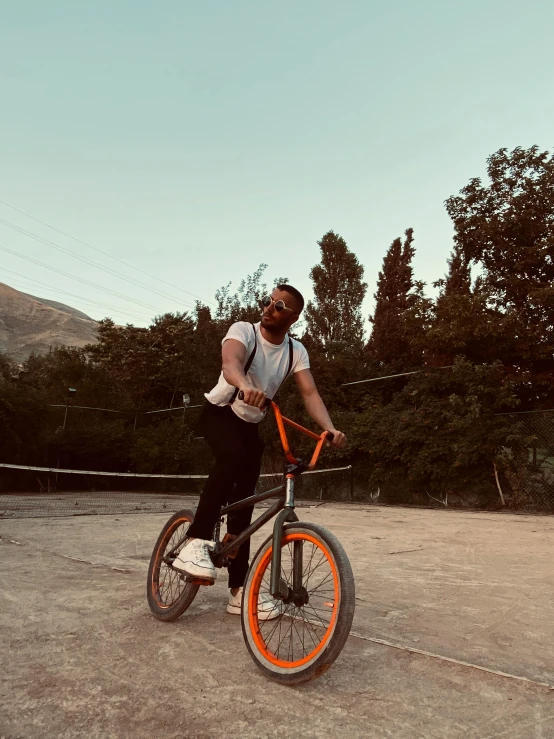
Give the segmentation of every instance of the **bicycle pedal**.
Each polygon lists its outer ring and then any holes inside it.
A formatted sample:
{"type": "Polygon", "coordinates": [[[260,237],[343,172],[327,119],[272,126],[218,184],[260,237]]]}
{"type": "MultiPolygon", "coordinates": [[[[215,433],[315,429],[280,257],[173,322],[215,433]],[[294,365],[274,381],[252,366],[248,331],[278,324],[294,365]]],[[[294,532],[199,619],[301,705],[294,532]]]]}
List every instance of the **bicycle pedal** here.
{"type": "MultiPolygon", "coordinates": [[[[222,546],[226,546],[226,545],[231,543],[238,538],[238,535],[230,534],[231,533],[226,533],[222,540],[222,546]]],[[[238,551],[237,549],[236,551],[231,553],[227,555],[227,560],[234,560],[237,555],[238,551]]]]}
{"type": "Polygon", "coordinates": [[[214,585],[214,581],[209,579],[201,578],[186,578],[188,582],[195,585],[208,586],[214,585]]]}

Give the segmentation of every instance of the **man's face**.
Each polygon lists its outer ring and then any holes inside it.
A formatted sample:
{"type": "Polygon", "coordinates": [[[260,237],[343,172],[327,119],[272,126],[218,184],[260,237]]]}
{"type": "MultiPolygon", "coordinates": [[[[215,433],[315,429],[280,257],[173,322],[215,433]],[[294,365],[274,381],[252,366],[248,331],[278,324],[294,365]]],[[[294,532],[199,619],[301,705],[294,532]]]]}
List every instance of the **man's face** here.
{"type": "Polygon", "coordinates": [[[271,294],[273,301],[269,307],[263,309],[261,324],[267,331],[278,333],[285,331],[299,319],[299,306],[295,298],[288,292],[281,290],[275,289],[271,294]],[[290,308],[291,310],[285,309],[279,312],[275,308],[275,301],[282,300],[285,304],[286,308],[290,308]]]}

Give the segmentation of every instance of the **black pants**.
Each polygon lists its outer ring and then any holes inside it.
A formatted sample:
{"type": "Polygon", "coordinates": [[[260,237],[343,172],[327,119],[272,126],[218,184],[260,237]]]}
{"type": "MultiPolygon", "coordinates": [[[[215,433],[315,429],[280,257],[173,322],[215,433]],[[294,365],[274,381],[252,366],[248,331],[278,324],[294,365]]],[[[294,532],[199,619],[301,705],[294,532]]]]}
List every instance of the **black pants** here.
{"type": "MultiPolygon", "coordinates": [[[[215,456],[215,462],[201,495],[193,524],[189,527],[189,534],[198,538],[212,540],[214,527],[220,515],[221,507],[254,494],[260,471],[263,443],[259,436],[258,423],[249,423],[239,418],[229,406],[220,407],[207,402],[202,411],[198,426],[198,430],[205,438],[215,456]]],[[[236,558],[229,564],[229,588],[237,588],[243,585],[247,574],[250,550],[250,541],[246,540],[239,549],[236,558]]],[[[251,522],[253,506],[230,513],[227,522],[227,531],[232,534],[240,534],[251,522]]]]}

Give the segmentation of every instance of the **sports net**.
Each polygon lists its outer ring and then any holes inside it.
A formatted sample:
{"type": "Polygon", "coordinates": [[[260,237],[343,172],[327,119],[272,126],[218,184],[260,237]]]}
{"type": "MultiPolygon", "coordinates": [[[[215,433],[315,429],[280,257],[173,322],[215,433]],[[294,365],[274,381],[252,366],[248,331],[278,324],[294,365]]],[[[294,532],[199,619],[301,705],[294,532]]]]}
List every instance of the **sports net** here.
{"type": "Polygon", "coordinates": [[[524,440],[525,452],[518,458],[508,452],[504,456],[502,469],[500,469],[498,483],[507,506],[515,510],[554,512],[554,410],[547,410],[505,414],[513,423],[514,432],[519,433],[524,440]]]}
{"type": "MultiPolygon", "coordinates": [[[[19,466],[2,464],[0,468],[0,518],[12,518],[139,513],[171,513],[181,508],[195,505],[207,475],[142,475],[130,473],[120,473],[19,466]]],[[[305,473],[296,483],[296,500],[348,500],[351,487],[351,466],[305,473]]],[[[257,490],[261,492],[284,483],[284,473],[273,469],[274,465],[264,463],[257,490]]],[[[265,501],[261,506],[269,505],[265,501]]]]}

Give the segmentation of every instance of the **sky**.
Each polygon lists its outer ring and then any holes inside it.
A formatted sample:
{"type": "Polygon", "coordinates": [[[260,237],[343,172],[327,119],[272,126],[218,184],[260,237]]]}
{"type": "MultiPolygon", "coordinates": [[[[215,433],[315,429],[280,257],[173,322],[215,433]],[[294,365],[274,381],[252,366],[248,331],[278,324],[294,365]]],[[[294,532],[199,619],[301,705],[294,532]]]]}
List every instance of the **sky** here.
{"type": "Polygon", "coordinates": [[[330,229],[341,235],[364,266],[368,291],[363,314],[370,313],[379,270],[388,245],[408,227],[415,228],[415,278],[430,284],[445,274],[453,233],[443,202],[474,178],[486,176],[486,158],[500,148],[537,146],[551,152],[554,141],[554,4],[549,0],[409,1],[302,0],[217,2],[98,0],[94,2],[23,0],[1,6],[0,20],[0,281],[29,293],[72,305],[96,319],[109,315],[118,323],[146,325],[155,314],[192,309],[197,299],[213,305],[216,290],[231,281],[233,288],[264,262],[268,284],[283,276],[311,298],[310,269],[321,259],[317,241],[330,229]]]}

